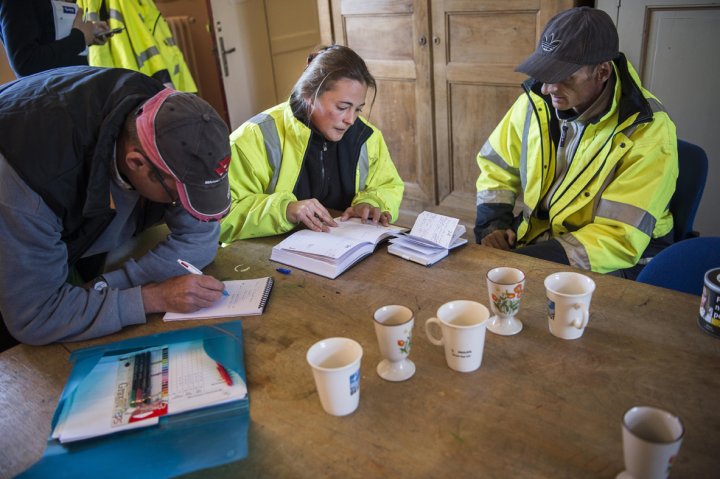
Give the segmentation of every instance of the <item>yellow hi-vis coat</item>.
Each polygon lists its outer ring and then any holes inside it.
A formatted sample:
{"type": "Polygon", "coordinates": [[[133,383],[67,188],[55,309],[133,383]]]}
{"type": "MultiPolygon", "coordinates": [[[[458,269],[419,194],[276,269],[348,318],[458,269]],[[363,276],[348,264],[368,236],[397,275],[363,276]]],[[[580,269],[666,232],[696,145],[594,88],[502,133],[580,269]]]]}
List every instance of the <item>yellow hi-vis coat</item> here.
{"type": "MultiPolygon", "coordinates": [[[[652,238],[659,238],[672,231],[673,220],[668,208],[675,187],[678,170],[676,128],[656,97],[641,86],[636,72],[623,56],[614,63],[617,79],[611,107],[598,121],[587,124],[565,178],[551,199],[548,219],[540,219],[537,214],[540,203],[552,185],[554,178],[556,146],[551,139],[549,128],[554,108],[526,85],[526,93],[520,96],[486,142],[476,159],[481,172],[477,180],[478,224],[493,224],[494,218],[481,218],[481,211],[510,212],[518,198],[522,216],[517,229],[518,246],[528,244],[547,231],[561,244],[572,266],[603,273],[632,267],[637,264],[652,238]]],[[[493,229],[511,226],[495,223],[493,229]]]]}
{"type": "Polygon", "coordinates": [[[112,67],[120,67],[141,72],[171,86],[177,90],[193,93],[197,92],[197,87],[187,66],[182,53],[175,43],[168,25],[157,9],[152,0],[78,0],[77,4],[85,10],[85,19],[95,21],[106,20],[110,28],[125,28],[122,32],[114,35],[103,45],[96,45],[89,48],[88,61],[91,66],[112,67]]]}
{"type": "MultiPolygon", "coordinates": [[[[230,213],[222,220],[220,242],[227,243],[240,239],[280,234],[292,230],[296,225],[286,219],[287,204],[298,200],[293,193],[311,136],[311,129],[294,117],[290,105],[286,102],[267,110],[244,123],[230,135],[232,159],[230,163],[229,175],[232,200],[230,213]]],[[[372,132],[360,148],[355,177],[355,195],[351,205],[366,203],[391,213],[393,221],[397,219],[404,188],[404,184],[397,172],[380,131],[359,116],[358,121],[372,132]]],[[[347,132],[339,142],[351,141],[347,132]]]]}

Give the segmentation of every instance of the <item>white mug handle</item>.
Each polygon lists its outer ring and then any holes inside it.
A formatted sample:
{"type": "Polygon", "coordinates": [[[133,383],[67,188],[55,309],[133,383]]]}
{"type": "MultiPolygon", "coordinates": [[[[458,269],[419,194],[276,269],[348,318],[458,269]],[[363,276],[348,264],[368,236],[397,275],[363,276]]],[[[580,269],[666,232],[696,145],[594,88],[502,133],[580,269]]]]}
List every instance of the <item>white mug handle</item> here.
{"type": "Polygon", "coordinates": [[[433,317],[426,321],[425,325],[425,329],[428,340],[433,344],[439,346],[443,345],[442,330],[441,324],[437,318],[433,317]],[[430,326],[431,322],[437,324],[440,329],[441,335],[439,339],[434,336],[431,332],[431,328],[430,326]]]}
{"type": "Polygon", "coordinates": [[[582,314],[582,319],[579,323],[577,319],[572,321],[571,325],[578,329],[582,329],[586,327],[588,322],[589,316],[588,308],[584,304],[577,303],[573,305],[573,309],[580,309],[582,314]]]}

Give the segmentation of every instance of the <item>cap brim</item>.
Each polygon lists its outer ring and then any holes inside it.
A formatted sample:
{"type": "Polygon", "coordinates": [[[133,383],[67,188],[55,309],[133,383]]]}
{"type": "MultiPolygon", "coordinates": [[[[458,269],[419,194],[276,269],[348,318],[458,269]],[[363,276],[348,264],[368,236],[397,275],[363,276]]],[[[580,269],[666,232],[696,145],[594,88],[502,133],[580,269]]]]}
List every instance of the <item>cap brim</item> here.
{"type": "Polygon", "coordinates": [[[230,194],[228,177],[227,176],[211,185],[187,185],[176,181],[180,200],[184,208],[194,217],[202,221],[219,220],[227,214],[230,206],[230,194]]]}
{"type": "Polygon", "coordinates": [[[536,51],[523,62],[516,67],[515,71],[521,72],[543,83],[557,83],[566,79],[583,66],[555,59],[548,55],[541,54],[536,51]]]}

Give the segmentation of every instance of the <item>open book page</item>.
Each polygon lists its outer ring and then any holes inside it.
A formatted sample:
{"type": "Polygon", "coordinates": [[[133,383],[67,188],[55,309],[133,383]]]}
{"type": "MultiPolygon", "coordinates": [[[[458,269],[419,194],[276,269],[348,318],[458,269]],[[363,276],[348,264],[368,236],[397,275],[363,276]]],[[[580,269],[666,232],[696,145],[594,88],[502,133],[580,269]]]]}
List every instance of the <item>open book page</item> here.
{"type": "Polygon", "coordinates": [[[248,315],[257,315],[262,313],[273,285],[273,278],[266,277],[248,280],[231,280],[224,283],[229,296],[222,296],[215,304],[192,313],[173,313],[169,312],[164,315],[163,320],[168,321],[200,319],[241,316],[248,315]]]}
{"type": "Polygon", "coordinates": [[[185,411],[245,398],[247,393],[247,387],[237,373],[220,365],[207,355],[201,341],[196,341],[170,345],[169,392],[169,414],[174,414],[185,411]]]}
{"type": "Polygon", "coordinates": [[[223,367],[210,358],[204,351],[203,342],[199,340],[150,348],[126,354],[103,357],[81,382],[62,414],[52,436],[62,442],[70,442],[109,434],[125,430],[155,425],[161,416],[214,405],[245,398],[247,394],[247,387],[237,373],[223,367]]]}
{"type": "Polygon", "coordinates": [[[330,232],[317,232],[309,230],[301,230],[291,235],[279,243],[275,248],[293,251],[298,253],[331,258],[336,260],[363,243],[375,244],[384,238],[402,232],[404,228],[393,226],[374,225],[370,223],[364,224],[357,218],[353,218],[346,221],[341,221],[336,217],[337,227],[330,227],[330,232]]]}
{"type": "Polygon", "coordinates": [[[454,244],[465,232],[465,226],[459,224],[459,219],[424,211],[418,216],[408,238],[420,243],[426,243],[448,249],[465,243],[454,244]]]}

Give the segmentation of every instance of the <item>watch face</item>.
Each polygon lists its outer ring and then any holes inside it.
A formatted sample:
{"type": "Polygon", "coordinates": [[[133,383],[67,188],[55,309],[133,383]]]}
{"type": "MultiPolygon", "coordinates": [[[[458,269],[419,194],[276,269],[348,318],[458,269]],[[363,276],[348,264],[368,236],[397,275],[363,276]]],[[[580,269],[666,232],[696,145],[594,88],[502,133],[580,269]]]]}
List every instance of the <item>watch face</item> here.
{"type": "Polygon", "coordinates": [[[97,291],[101,291],[104,289],[108,286],[106,282],[102,280],[98,280],[93,286],[93,288],[97,291]]]}

